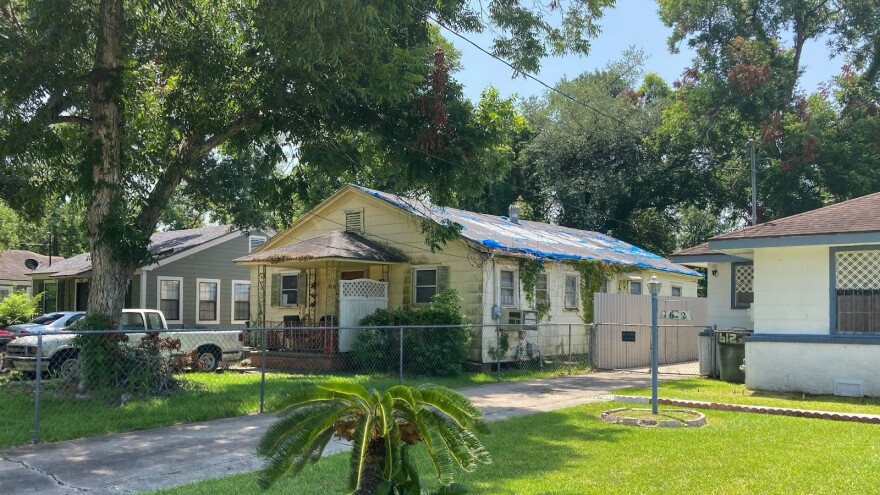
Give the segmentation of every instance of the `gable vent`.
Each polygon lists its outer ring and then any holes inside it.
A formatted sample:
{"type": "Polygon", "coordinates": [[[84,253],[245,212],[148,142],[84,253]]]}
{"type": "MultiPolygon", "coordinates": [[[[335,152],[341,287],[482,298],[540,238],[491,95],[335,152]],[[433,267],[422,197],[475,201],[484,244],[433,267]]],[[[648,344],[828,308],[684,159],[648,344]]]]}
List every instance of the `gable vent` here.
{"type": "Polygon", "coordinates": [[[249,237],[249,252],[252,252],[266,242],[267,238],[264,236],[253,236],[253,235],[249,237]]]}
{"type": "Polygon", "coordinates": [[[359,232],[363,232],[363,211],[345,211],[345,227],[346,231],[359,232]]]}

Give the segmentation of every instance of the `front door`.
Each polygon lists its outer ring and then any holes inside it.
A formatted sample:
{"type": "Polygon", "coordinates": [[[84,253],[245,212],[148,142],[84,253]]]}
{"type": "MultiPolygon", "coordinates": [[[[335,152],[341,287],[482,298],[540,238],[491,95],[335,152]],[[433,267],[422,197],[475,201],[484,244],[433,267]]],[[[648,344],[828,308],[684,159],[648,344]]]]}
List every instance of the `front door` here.
{"type": "Polygon", "coordinates": [[[75,311],[87,311],[87,306],[89,294],[89,282],[87,281],[81,282],[77,281],[75,289],[75,311]]]}

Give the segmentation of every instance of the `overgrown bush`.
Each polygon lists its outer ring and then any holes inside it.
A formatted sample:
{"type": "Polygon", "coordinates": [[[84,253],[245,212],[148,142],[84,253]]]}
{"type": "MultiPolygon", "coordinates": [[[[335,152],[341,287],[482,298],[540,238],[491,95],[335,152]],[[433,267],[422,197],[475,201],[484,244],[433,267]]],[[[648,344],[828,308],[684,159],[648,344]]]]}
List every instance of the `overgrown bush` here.
{"type": "MultiPolygon", "coordinates": [[[[459,373],[468,356],[471,332],[467,325],[467,318],[460,312],[460,299],[456,290],[447,289],[434,296],[430,304],[408,309],[393,308],[379,310],[361,320],[360,326],[389,326],[393,327],[426,326],[425,328],[405,328],[403,334],[403,368],[408,373],[439,376],[451,376],[459,373]],[[454,328],[430,327],[432,325],[462,325],[454,328]]],[[[353,360],[360,370],[368,372],[396,372],[400,365],[400,331],[395,329],[361,329],[353,347],[353,360]]]]}
{"type": "Polygon", "coordinates": [[[32,319],[37,312],[42,293],[32,297],[24,291],[16,291],[11,294],[0,301],[0,328],[11,325],[28,322],[32,319]]]}
{"type": "MultiPolygon", "coordinates": [[[[174,376],[174,372],[180,368],[198,366],[198,360],[194,353],[171,359],[169,354],[180,349],[180,339],[160,338],[159,333],[149,333],[137,342],[129,342],[129,335],[122,333],[106,333],[94,334],[86,333],[75,336],[74,345],[79,348],[80,376],[80,385],[83,390],[100,395],[112,395],[123,393],[138,396],[148,396],[163,395],[180,388],[182,381],[174,376]]],[[[105,330],[112,327],[111,322],[95,314],[88,314],[71,328],[75,330],[105,330]]]]}

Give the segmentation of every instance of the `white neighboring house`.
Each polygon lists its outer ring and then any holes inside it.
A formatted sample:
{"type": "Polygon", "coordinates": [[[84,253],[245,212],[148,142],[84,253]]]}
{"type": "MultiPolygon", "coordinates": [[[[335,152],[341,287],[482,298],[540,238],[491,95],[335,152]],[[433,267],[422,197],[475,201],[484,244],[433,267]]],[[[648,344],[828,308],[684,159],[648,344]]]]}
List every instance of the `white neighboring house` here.
{"type": "Polygon", "coordinates": [[[743,327],[753,329],[755,334],[745,340],[746,386],[751,389],[791,391],[852,396],[880,396],[880,192],[815,210],[716,236],[705,244],[674,253],[670,259],[685,265],[705,267],[708,272],[708,320],[720,328],[743,327]]]}

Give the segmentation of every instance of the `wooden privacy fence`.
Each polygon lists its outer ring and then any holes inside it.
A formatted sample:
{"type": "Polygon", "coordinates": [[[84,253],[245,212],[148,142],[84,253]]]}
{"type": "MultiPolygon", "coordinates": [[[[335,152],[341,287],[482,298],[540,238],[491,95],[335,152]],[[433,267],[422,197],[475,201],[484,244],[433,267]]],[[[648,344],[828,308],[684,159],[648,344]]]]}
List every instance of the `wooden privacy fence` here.
{"type": "MultiPolygon", "coordinates": [[[[651,366],[651,297],[647,295],[616,294],[596,293],[594,297],[594,323],[591,335],[591,360],[595,369],[633,369],[651,366]]],[[[658,332],[659,338],[658,353],[660,365],[667,365],[697,361],[699,352],[698,335],[707,325],[706,298],[659,296],[658,301],[658,332]]]]}

